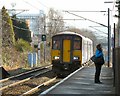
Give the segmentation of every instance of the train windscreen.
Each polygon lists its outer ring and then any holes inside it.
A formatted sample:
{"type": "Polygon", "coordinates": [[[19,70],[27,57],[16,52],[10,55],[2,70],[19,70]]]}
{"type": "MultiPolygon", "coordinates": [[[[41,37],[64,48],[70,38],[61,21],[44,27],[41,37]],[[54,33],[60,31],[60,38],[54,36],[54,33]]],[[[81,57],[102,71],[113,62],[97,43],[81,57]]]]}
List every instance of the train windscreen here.
{"type": "Polygon", "coordinates": [[[73,49],[76,50],[81,50],[81,43],[82,45],[81,41],[82,42],[81,38],[77,37],[75,37],[73,43],[74,44],[73,49]]]}
{"type": "Polygon", "coordinates": [[[53,40],[52,45],[53,45],[52,48],[55,49],[60,49],[60,40],[53,40]]]}
{"type": "Polygon", "coordinates": [[[74,40],[74,50],[80,50],[80,41],[74,40]]]}

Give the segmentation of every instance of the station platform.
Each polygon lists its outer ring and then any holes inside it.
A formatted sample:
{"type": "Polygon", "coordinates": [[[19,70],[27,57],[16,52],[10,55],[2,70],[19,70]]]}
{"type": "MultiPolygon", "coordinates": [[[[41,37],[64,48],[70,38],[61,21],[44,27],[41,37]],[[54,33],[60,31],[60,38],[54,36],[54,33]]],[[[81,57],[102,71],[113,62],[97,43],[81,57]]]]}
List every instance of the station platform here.
{"type": "Polygon", "coordinates": [[[108,67],[107,68],[104,64],[102,67],[100,79],[103,83],[101,84],[94,83],[95,66],[93,65],[92,65],[88,67],[81,68],[77,70],[73,73],[71,74],[60,82],[55,85],[47,90],[41,93],[40,96],[56,96],[56,94],[61,96],[68,95],[72,96],[76,95],[83,96],[115,96],[115,87],[113,85],[113,72],[112,68],[108,67]]]}

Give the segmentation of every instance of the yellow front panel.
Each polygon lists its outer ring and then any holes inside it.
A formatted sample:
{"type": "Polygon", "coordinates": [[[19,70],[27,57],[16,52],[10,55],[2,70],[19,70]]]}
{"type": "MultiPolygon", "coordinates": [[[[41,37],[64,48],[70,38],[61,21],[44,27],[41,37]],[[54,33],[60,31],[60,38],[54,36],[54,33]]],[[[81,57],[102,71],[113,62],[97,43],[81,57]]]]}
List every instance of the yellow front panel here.
{"type": "Polygon", "coordinates": [[[63,62],[70,62],[70,40],[64,40],[63,43],[63,62]]]}
{"type": "Polygon", "coordinates": [[[54,56],[59,56],[60,58],[60,50],[52,50],[51,52],[52,60],[54,60],[54,56]]]}

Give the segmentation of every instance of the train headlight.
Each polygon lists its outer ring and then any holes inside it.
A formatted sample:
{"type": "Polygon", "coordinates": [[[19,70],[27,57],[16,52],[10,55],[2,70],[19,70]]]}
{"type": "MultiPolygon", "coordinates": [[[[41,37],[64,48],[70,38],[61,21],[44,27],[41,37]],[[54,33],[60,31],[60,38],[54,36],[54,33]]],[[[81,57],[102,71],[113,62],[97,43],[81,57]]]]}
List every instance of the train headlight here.
{"type": "Polygon", "coordinates": [[[54,56],[54,59],[57,60],[61,57],[58,56],[54,56]]]}
{"type": "Polygon", "coordinates": [[[73,60],[79,60],[79,57],[75,56],[74,55],[73,60]]]}

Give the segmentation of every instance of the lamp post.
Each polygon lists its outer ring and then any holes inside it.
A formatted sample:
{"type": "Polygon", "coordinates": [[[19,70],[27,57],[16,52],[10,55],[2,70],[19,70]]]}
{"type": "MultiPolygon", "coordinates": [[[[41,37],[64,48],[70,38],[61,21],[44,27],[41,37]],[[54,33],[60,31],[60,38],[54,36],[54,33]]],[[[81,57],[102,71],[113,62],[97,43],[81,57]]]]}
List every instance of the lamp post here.
{"type": "Polygon", "coordinates": [[[111,53],[110,49],[111,51],[111,41],[110,43],[111,39],[111,32],[110,19],[110,9],[108,7],[108,68],[110,65],[110,61],[111,53]]]}
{"type": "MultiPolygon", "coordinates": [[[[108,66],[109,68],[111,54],[111,32],[110,19],[110,9],[108,7],[108,66]]],[[[110,1],[106,1],[103,3],[114,3],[116,2],[110,1]]]]}

